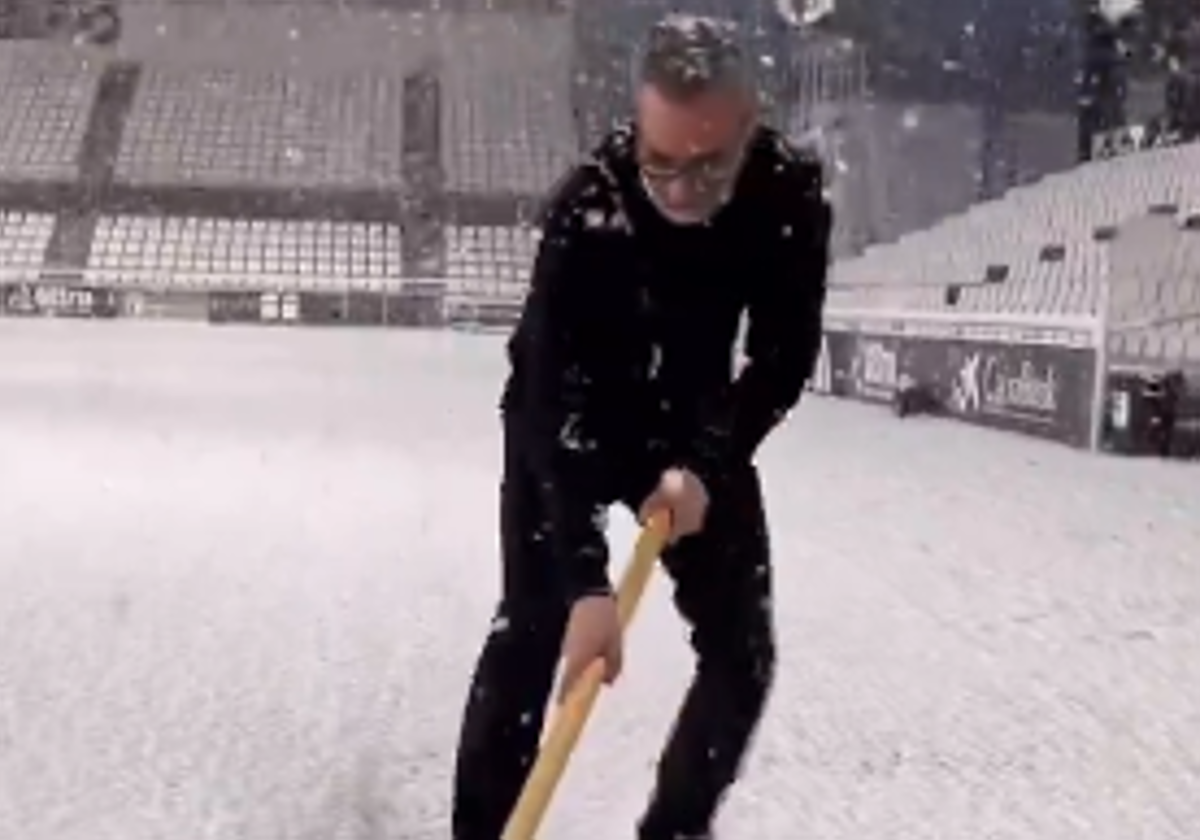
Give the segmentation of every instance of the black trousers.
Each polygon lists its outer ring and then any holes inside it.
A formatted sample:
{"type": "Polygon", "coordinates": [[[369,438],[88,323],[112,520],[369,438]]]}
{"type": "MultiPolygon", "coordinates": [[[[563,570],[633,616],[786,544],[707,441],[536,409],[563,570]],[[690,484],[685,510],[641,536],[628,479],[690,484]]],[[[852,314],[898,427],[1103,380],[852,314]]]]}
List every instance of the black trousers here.
{"type": "MultiPolygon", "coordinates": [[[[773,676],[775,657],[770,556],[759,479],[750,464],[722,486],[710,488],[711,505],[704,533],[680,541],[661,558],[674,583],[676,608],[689,626],[697,663],[694,678],[658,766],[656,787],[639,827],[639,840],[705,839],[723,796],[736,777],[763,710],[773,676]]],[[[474,672],[462,722],[455,769],[453,816],[453,840],[498,840],[535,758],[559,658],[568,611],[561,594],[555,564],[563,562],[548,551],[547,526],[535,484],[512,437],[508,436],[500,500],[503,594],[474,672]]],[[[641,499],[619,499],[635,509],[641,499]]]]}

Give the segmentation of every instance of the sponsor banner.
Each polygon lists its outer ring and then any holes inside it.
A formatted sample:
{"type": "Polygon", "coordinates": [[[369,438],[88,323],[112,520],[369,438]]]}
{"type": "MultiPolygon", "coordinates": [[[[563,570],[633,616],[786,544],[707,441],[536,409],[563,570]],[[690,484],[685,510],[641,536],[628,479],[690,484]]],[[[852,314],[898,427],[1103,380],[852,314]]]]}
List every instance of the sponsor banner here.
{"type": "Polygon", "coordinates": [[[901,355],[905,348],[901,339],[894,336],[859,335],[850,336],[848,376],[845,386],[845,395],[864,400],[890,403],[901,384],[901,355]]]}
{"type": "Polygon", "coordinates": [[[968,422],[1024,433],[1080,446],[1088,446],[1095,357],[1092,349],[1038,344],[1007,344],[956,339],[937,339],[833,332],[827,335],[828,393],[873,402],[890,402],[900,388],[913,383],[930,389],[945,413],[968,422]]]}
{"type": "Polygon", "coordinates": [[[89,318],[116,318],[121,312],[121,302],[119,293],[112,289],[57,283],[5,283],[0,288],[0,310],[8,315],[89,318]]]}
{"type": "Polygon", "coordinates": [[[969,421],[1027,433],[1080,446],[1089,445],[1095,358],[1095,351],[1090,349],[952,342],[945,345],[944,373],[950,375],[948,407],[958,416],[969,421]]]}

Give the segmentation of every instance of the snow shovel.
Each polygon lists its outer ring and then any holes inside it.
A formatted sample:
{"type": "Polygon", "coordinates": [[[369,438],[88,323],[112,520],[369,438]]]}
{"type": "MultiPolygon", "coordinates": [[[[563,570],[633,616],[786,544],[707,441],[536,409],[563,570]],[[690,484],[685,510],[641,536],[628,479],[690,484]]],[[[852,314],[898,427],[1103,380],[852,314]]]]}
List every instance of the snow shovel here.
{"type": "MultiPolygon", "coordinates": [[[[584,671],[559,708],[505,829],[502,840],[533,840],[535,834],[585,725],[603,683],[604,667],[602,662],[596,660],[584,671]]],[[[668,514],[662,513],[654,515],[638,536],[632,558],[624,574],[617,593],[619,617],[623,630],[629,627],[657,559],[666,544],[670,530],[668,514]]]]}

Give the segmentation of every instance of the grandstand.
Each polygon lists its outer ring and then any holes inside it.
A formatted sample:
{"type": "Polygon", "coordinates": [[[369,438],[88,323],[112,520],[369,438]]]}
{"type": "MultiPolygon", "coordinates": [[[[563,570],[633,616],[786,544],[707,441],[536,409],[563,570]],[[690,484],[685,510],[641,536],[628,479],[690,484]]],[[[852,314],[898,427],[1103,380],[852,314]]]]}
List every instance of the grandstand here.
{"type": "MultiPolygon", "coordinates": [[[[580,112],[613,107],[610,77],[581,81],[581,19],[556,4],[500,12],[460,3],[456,11],[313,3],[244,3],[129,0],[121,6],[121,40],[108,48],[39,41],[0,41],[0,281],[69,282],[182,295],[178,313],[195,314],[201,291],[283,294],[317,290],[441,296],[450,318],[509,324],[522,298],[537,239],[529,224],[540,197],[578,155],[587,128],[580,112]]],[[[867,96],[867,61],[859,48],[833,35],[779,33],[801,45],[777,89],[789,97],[790,131],[821,142],[839,215],[830,301],[831,312],[977,320],[994,316],[1034,323],[1089,319],[1107,331],[1110,365],[1200,368],[1200,257],[1195,230],[1200,201],[1200,145],[1183,144],[1072,166],[1061,114],[1011,114],[1001,139],[1012,190],[979,203],[977,163],[987,140],[978,108],[949,101],[916,103],[867,96]]],[[[614,53],[611,41],[589,46],[606,62],[614,53]]]]}
{"type": "Polygon", "coordinates": [[[0,134],[0,203],[17,219],[38,219],[40,240],[29,232],[5,234],[21,241],[0,267],[6,279],[28,279],[31,267],[71,268],[92,281],[125,286],[310,288],[317,285],[375,288],[439,280],[468,295],[517,299],[532,254],[531,233],[524,225],[539,197],[577,154],[568,105],[569,21],[563,14],[339,10],[320,4],[248,5],[132,0],[123,7],[123,38],[113,50],[81,48],[40,41],[0,43],[0,106],[9,123],[0,134]]]}
{"type": "Polygon", "coordinates": [[[838,308],[980,313],[1016,313],[1035,316],[1083,315],[1105,318],[1116,335],[1116,346],[1125,354],[1135,343],[1151,359],[1200,365],[1200,269],[1190,217],[1200,208],[1200,144],[1193,143],[1084,165],[1010,192],[1003,199],[978,204],[929,228],[900,238],[897,242],[869,249],[860,257],[835,264],[830,304],[838,308]],[[1153,213],[1170,218],[1156,248],[1136,251],[1121,237],[1122,228],[1153,213]],[[1136,343],[1123,337],[1127,325],[1141,322],[1136,343]],[[1114,258],[1119,248],[1123,256],[1114,272],[1114,258]],[[1165,334],[1146,337],[1161,328],[1165,334]]]}
{"type": "Polygon", "coordinates": [[[119,181],[133,185],[176,184],[215,186],[255,185],[288,188],[400,188],[403,184],[403,125],[404,75],[367,73],[325,74],[311,78],[280,70],[258,71],[221,68],[187,69],[148,66],[142,74],[125,124],[114,175],[119,181]]]}

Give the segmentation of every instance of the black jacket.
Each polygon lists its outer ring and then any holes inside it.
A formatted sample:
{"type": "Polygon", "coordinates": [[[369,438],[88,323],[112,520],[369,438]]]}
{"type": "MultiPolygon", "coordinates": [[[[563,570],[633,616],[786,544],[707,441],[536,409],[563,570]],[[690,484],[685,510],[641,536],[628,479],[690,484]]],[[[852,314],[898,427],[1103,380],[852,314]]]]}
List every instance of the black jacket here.
{"type": "Polygon", "coordinates": [[[641,188],[635,160],[633,129],[623,128],[611,134],[588,160],[570,172],[549,198],[530,290],[519,324],[509,342],[511,370],[504,397],[508,434],[516,434],[542,489],[554,550],[563,563],[567,598],[608,588],[604,511],[617,499],[637,503],[653,489],[662,470],[675,464],[691,468],[712,488],[730,471],[749,464],[759,444],[797,402],[819,354],[832,212],[823,196],[821,164],[791,147],[776,132],[763,128],[756,134],[734,197],[709,224],[692,227],[672,226],[659,215],[641,188]],[[735,352],[743,315],[747,317],[744,370],[734,377],[735,352]]]}

